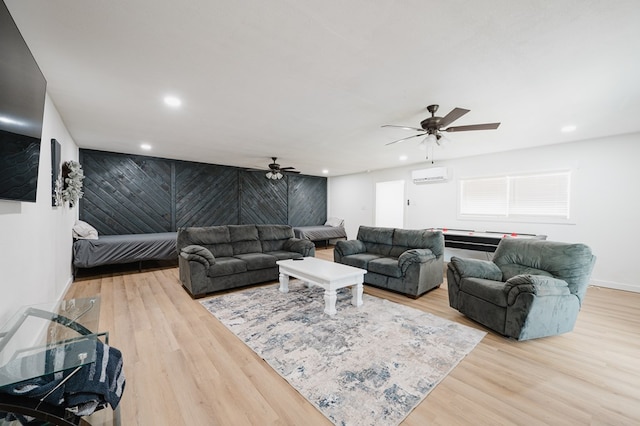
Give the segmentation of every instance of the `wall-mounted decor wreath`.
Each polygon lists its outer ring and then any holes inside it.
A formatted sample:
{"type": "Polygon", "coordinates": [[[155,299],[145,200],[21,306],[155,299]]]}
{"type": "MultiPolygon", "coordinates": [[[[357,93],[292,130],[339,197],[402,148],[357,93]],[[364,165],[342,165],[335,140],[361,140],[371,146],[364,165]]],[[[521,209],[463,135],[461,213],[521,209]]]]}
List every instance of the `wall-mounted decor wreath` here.
{"type": "Polygon", "coordinates": [[[69,202],[69,206],[73,207],[77,201],[83,196],[82,186],[83,184],[84,174],[81,166],[78,162],[71,160],[72,161],[67,161],[62,164],[62,186],[61,197],[63,202],[69,202]]]}

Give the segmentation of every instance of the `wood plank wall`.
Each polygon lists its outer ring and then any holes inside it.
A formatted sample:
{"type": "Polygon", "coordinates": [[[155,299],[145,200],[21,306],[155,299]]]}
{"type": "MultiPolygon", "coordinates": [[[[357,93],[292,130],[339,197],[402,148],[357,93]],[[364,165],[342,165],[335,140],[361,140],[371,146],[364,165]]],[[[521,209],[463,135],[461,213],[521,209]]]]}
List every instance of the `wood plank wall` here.
{"type": "Polygon", "coordinates": [[[84,195],[79,204],[79,217],[96,228],[101,235],[111,235],[175,231],[178,227],[257,223],[264,224],[289,224],[293,226],[320,225],[326,221],[327,203],[327,180],[323,177],[288,174],[281,180],[275,181],[266,179],[265,172],[256,172],[234,167],[166,159],[144,156],[80,149],[80,159],[85,175],[83,189],[84,195]]]}

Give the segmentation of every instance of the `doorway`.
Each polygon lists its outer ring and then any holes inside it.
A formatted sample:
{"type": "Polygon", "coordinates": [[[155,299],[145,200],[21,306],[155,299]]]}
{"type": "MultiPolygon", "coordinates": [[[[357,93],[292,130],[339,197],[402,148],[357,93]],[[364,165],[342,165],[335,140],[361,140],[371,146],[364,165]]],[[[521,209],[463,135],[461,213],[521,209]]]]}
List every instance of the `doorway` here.
{"type": "Polygon", "coordinates": [[[375,213],[375,226],[379,227],[404,228],[404,211],[405,183],[404,179],[396,181],[378,182],[376,184],[375,213]]]}

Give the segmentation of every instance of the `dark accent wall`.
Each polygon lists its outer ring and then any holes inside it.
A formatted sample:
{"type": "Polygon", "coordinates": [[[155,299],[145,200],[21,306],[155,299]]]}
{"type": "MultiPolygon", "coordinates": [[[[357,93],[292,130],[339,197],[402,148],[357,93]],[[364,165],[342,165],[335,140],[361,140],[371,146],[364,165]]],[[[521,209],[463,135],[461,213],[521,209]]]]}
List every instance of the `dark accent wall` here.
{"type": "Polygon", "coordinates": [[[238,214],[239,170],[235,168],[199,163],[181,162],[175,162],[176,228],[192,226],[207,226],[238,223],[238,214]]]}
{"type": "Polygon", "coordinates": [[[265,172],[245,172],[240,174],[240,223],[245,224],[255,223],[262,224],[287,224],[287,184],[291,178],[290,174],[281,180],[270,180],[265,177],[265,172]],[[286,183],[282,181],[286,179],[286,183]]]}
{"type": "Polygon", "coordinates": [[[290,175],[288,183],[288,223],[293,226],[321,225],[326,222],[327,202],[327,183],[326,178],[318,177],[311,177],[296,175],[290,175]]]}
{"type": "Polygon", "coordinates": [[[103,235],[176,231],[179,227],[258,223],[263,224],[289,224],[293,226],[318,225],[326,222],[327,200],[327,180],[323,177],[288,174],[281,180],[274,181],[265,178],[265,172],[254,172],[234,167],[81,149],[80,160],[84,170],[84,195],[79,204],[80,219],[90,223],[103,235]]]}

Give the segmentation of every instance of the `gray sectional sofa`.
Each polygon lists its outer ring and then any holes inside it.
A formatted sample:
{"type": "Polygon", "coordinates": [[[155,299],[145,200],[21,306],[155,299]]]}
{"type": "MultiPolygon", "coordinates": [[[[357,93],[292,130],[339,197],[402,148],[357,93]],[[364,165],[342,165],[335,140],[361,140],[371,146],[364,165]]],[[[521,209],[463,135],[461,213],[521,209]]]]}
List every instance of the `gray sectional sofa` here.
{"type": "Polygon", "coordinates": [[[418,230],[360,226],[358,232],[356,240],[338,241],[334,251],[334,261],[367,270],[364,279],[364,283],[402,293],[411,297],[416,298],[429,291],[440,286],[443,281],[444,269],[444,238],[442,232],[438,231],[418,230]]]}
{"type": "Polygon", "coordinates": [[[192,297],[200,297],[209,293],[278,279],[278,268],[276,261],[286,259],[315,256],[315,247],[311,241],[294,238],[293,228],[287,225],[224,225],[207,227],[192,227],[179,229],[177,235],[177,250],[179,254],[179,271],[182,284],[192,297]]]}

